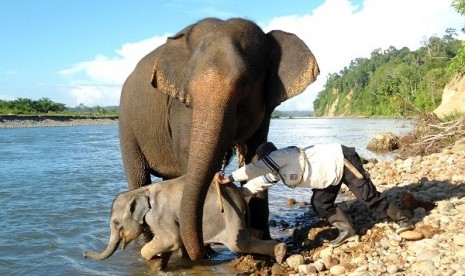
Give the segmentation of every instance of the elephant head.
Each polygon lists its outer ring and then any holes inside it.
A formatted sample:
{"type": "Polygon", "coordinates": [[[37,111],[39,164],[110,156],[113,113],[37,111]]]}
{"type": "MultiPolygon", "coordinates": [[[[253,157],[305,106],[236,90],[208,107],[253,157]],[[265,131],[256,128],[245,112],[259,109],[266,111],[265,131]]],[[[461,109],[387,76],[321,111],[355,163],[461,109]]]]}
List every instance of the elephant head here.
{"type": "MultiPolygon", "coordinates": [[[[280,103],[301,93],[308,85],[314,81],[319,73],[317,62],[308,47],[296,35],[280,31],[272,31],[266,34],[254,23],[241,19],[232,19],[225,21],[209,18],[187,27],[173,37],[169,37],[156,56],[153,73],[152,85],[160,91],[183,102],[192,109],[192,120],[186,173],[182,176],[185,183],[181,205],[183,209],[180,218],[181,236],[191,259],[195,260],[203,257],[202,224],[202,210],[207,190],[215,172],[220,169],[225,152],[236,143],[246,143],[252,153],[258,145],[266,140],[271,113],[280,103]]],[[[249,161],[252,156],[248,154],[249,161]]]]}
{"type": "Polygon", "coordinates": [[[124,249],[126,245],[138,237],[142,232],[142,225],[146,214],[150,209],[149,199],[147,195],[136,195],[130,192],[126,192],[119,195],[113,202],[110,223],[111,233],[107,247],[102,253],[90,252],[83,253],[85,258],[90,257],[97,260],[102,260],[111,256],[116,250],[122,241],[122,249],[124,249]]]}

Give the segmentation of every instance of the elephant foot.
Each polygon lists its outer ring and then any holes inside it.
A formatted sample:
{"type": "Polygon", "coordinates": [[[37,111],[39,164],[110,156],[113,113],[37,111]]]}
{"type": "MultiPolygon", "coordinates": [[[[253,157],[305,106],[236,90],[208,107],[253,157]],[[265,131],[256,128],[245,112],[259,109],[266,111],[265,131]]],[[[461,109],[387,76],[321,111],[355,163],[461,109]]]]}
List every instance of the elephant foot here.
{"type": "Polygon", "coordinates": [[[284,243],[279,243],[275,245],[274,250],[275,259],[278,264],[282,264],[287,253],[287,245],[284,243]]]}
{"type": "Polygon", "coordinates": [[[163,267],[163,260],[161,257],[157,257],[152,259],[148,261],[147,261],[149,265],[151,273],[152,274],[156,274],[161,271],[165,269],[166,267],[167,266],[163,267]]]}
{"type": "Polygon", "coordinates": [[[156,256],[148,261],[148,264],[149,262],[151,272],[155,273],[165,270],[168,264],[172,252],[164,252],[166,253],[162,253],[158,256],[156,256]]]}

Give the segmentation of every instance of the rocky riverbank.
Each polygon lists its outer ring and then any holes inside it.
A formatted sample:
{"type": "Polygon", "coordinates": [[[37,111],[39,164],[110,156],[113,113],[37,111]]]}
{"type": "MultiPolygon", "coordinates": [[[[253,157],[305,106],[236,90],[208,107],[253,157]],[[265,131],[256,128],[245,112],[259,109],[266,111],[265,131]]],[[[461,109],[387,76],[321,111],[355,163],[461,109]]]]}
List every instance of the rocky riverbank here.
{"type": "Polygon", "coordinates": [[[32,116],[10,115],[0,115],[0,128],[14,128],[37,127],[45,127],[68,126],[95,125],[104,125],[115,124],[119,121],[117,117],[87,117],[65,116],[32,116]]]}
{"type": "MultiPolygon", "coordinates": [[[[350,199],[339,204],[352,218],[355,227],[360,236],[358,241],[348,243],[337,248],[330,248],[327,240],[335,237],[338,233],[323,221],[318,225],[311,227],[310,231],[301,225],[288,230],[294,231],[295,247],[290,246],[291,251],[283,266],[267,263],[251,256],[240,257],[235,266],[254,275],[461,275],[465,275],[465,152],[461,149],[445,149],[442,153],[413,157],[402,160],[376,162],[372,161],[365,165],[379,191],[384,192],[390,200],[401,206],[407,207],[413,211],[412,221],[415,225],[415,229],[398,235],[395,231],[397,225],[392,222],[377,222],[373,221],[367,208],[354,199],[350,191],[346,189],[342,192],[350,199]]],[[[310,212],[307,216],[315,216],[310,212]]]]}

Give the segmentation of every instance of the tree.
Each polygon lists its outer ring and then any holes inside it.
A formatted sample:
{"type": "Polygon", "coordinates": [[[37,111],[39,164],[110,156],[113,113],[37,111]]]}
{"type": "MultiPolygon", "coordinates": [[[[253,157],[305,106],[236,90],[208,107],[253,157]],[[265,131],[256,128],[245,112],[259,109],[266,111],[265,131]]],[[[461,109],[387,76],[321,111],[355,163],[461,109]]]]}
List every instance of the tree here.
{"type": "Polygon", "coordinates": [[[460,15],[465,15],[465,0],[453,0],[452,3],[452,7],[454,7],[458,13],[462,14],[460,15]]]}
{"type": "Polygon", "coordinates": [[[424,40],[422,48],[412,51],[406,47],[398,49],[392,46],[385,50],[379,49],[372,51],[370,58],[356,58],[346,67],[338,73],[329,74],[323,90],[319,92],[314,103],[315,116],[321,116],[325,114],[331,109],[335,115],[362,115],[366,116],[377,115],[414,115],[419,112],[430,111],[439,104],[442,89],[449,79],[451,75],[447,73],[449,66],[458,70],[465,70],[465,48],[461,47],[461,41],[456,39],[456,30],[449,28],[442,37],[434,36],[424,40]]]}
{"type": "MultiPolygon", "coordinates": [[[[465,72],[465,42],[462,42],[461,47],[458,51],[456,56],[452,59],[451,63],[448,69],[449,74],[454,75],[452,74],[463,73],[465,72]]],[[[454,7],[459,14],[464,15],[465,15],[465,0],[453,0],[452,3],[452,7],[454,7]]],[[[465,25],[462,29],[463,32],[465,32],[465,25]]]]}

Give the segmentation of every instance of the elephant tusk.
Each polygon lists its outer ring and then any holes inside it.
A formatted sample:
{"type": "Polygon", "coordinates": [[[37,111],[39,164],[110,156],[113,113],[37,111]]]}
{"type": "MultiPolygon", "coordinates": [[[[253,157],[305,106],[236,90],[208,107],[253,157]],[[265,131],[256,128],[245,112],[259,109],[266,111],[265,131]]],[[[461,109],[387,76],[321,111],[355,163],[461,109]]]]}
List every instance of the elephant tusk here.
{"type": "Polygon", "coordinates": [[[362,179],[364,178],[362,174],[346,159],[344,157],[344,164],[358,179],[362,179]]]}
{"type": "Polygon", "coordinates": [[[224,213],[224,207],[223,200],[220,189],[220,185],[218,181],[214,180],[216,181],[214,181],[215,183],[217,194],[218,203],[220,210],[221,213],[224,213]]]}

